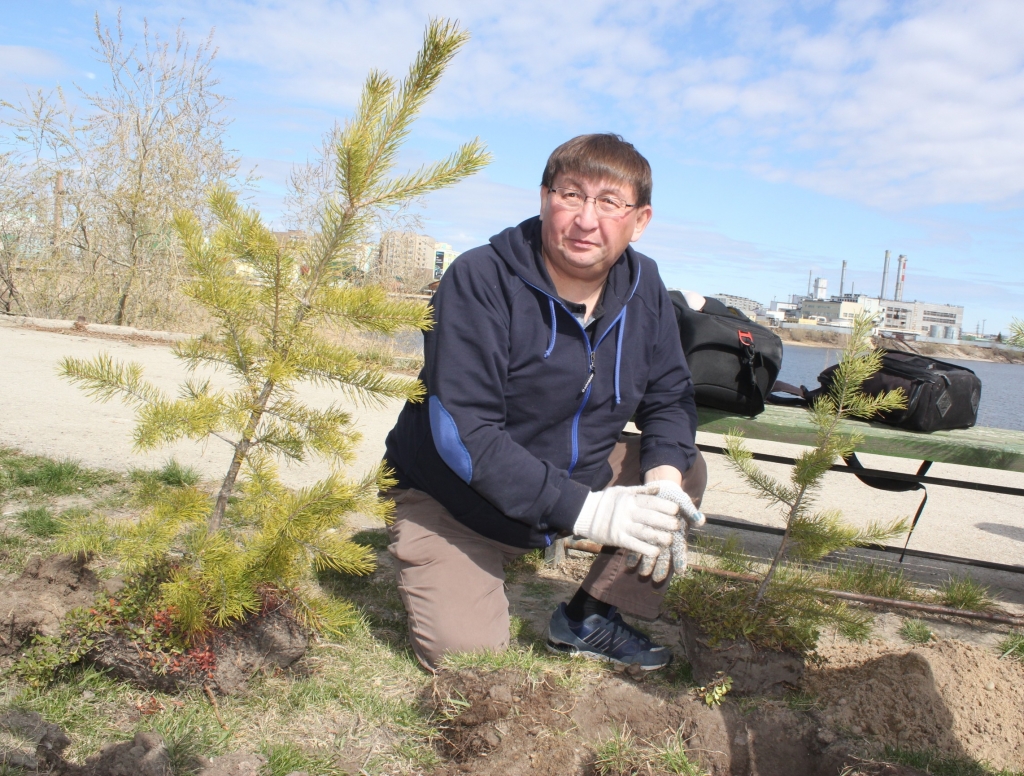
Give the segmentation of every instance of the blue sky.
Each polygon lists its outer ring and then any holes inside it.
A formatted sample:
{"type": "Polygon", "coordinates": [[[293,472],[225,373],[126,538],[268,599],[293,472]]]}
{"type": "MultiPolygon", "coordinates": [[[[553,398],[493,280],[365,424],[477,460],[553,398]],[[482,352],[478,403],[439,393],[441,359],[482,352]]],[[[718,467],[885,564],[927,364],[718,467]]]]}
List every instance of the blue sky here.
{"type": "MultiPolygon", "coordinates": [[[[470,137],[481,136],[496,158],[483,174],[422,204],[425,231],[463,251],[536,212],[538,179],[547,155],[560,142],[582,132],[615,130],[634,142],[653,164],[655,219],[638,247],[658,261],[667,284],[711,294],[725,292],[767,301],[805,291],[809,270],[838,289],[841,262],[848,260],[847,288],[878,294],[884,250],[909,255],[905,297],[965,305],[965,330],[986,319],[986,331],[1007,330],[1011,317],[1024,315],[1024,6],[1019,0],[901,2],[772,0],[553,3],[548,0],[401,2],[182,0],[122,4],[125,33],[136,36],[146,18],[152,31],[170,36],[179,21],[195,42],[214,30],[220,90],[232,99],[230,142],[261,177],[256,200],[269,221],[281,216],[285,177],[293,163],[305,161],[325,130],[350,113],[367,70],[373,66],[403,75],[431,15],[455,17],[472,33],[413,132],[403,163],[411,165],[442,156],[470,137]]],[[[94,11],[109,25],[115,21],[118,4],[10,0],[0,21],[0,99],[19,102],[28,88],[99,84],[103,76],[92,56],[94,11]]]]}

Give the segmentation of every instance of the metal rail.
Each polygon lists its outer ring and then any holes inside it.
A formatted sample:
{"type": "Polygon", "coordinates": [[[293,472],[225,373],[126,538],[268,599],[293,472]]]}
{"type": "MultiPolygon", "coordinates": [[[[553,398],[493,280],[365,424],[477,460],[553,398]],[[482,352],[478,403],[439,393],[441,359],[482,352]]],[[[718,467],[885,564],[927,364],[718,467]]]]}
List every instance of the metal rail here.
{"type": "MultiPolygon", "coordinates": [[[[1018,488],[919,475],[866,468],[854,468],[844,464],[831,466],[831,471],[889,480],[943,486],[1024,497],[1024,489],[1018,488]]],[[[794,458],[760,453],[751,453],[753,459],[761,461],[793,465],[797,461],[794,458]]],[[[700,451],[726,455],[726,448],[703,444],[696,444],[700,451]]]]}
{"type": "MultiPolygon", "coordinates": [[[[1015,496],[1024,497],[1024,489],[926,476],[922,474],[910,474],[843,465],[832,465],[831,471],[878,479],[965,489],[1015,496]]],[[[889,545],[867,545],[861,548],[900,555],[901,563],[904,556],[908,556],[954,564],[1024,575],[1024,566],[1015,565],[942,554],[889,545]]],[[[708,517],[707,523],[732,529],[772,534],[781,536],[785,532],[781,528],[708,517]]],[[[751,453],[754,460],[792,465],[796,462],[794,458],[762,453],[751,453]]],[[[698,443],[697,448],[706,453],[726,454],[726,448],[698,443]]],[[[927,499],[927,494],[914,518],[912,530],[916,526],[927,499]]]]}

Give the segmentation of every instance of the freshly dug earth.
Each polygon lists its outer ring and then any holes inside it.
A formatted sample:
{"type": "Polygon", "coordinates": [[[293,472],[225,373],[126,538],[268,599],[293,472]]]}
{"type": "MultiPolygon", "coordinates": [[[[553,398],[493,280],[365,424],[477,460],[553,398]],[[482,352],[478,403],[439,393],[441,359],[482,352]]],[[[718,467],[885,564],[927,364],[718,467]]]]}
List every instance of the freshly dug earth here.
{"type": "Polygon", "coordinates": [[[217,634],[209,643],[187,651],[173,660],[165,653],[151,651],[122,636],[111,635],[101,639],[85,658],[111,675],[147,689],[174,693],[193,686],[207,686],[225,695],[233,695],[241,691],[250,677],[265,669],[287,668],[304,655],[308,645],[308,636],[293,618],[278,608],[257,616],[235,629],[217,634]]]}
{"type": "Polygon", "coordinates": [[[54,636],[59,634],[61,622],[69,610],[92,604],[101,583],[94,573],[84,565],[84,559],[60,555],[44,558],[34,554],[28,561],[22,574],[9,585],[0,590],[0,655],[12,654],[34,635],[54,636]]]}
{"type": "Polygon", "coordinates": [[[952,757],[966,757],[991,763],[996,768],[1020,769],[1024,762],[1024,667],[1012,660],[1003,660],[983,648],[952,640],[909,648],[877,640],[869,644],[822,645],[819,651],[826,661],[821,667],[808,667],[803,687],[820,700],[824,724],[878,744],[916,750],[931,749],[952,757]]]}
{"type": "Polygon", "coordinates": [[[685,690],[654,689],[616,676],[603,676],[571,690],[548,678],[533,680],[510,670],[493,672],[467,671],[439,673],[434,686],[434,705],[448,720],[442,727],[441,753],[453,761],[434,772],[440,776],[469,773],[484,776],[519,776],[525,774],[574,774],[582,776],[598,773],[596,756],[599,746],[620,734],[629,735],[646,754],[628,766],[628,770],[655,776],[668,773],[653,750],[681,737],[690,756],[711,776],[750,774],[761,776],[837,776],[841,773],[913,776],[920,773],[913,769],[874,765],[859,767],[846,742],[819,726],[813,716],[792,711],[780,703],[769,703],[746,713],[732,703],[711,710],[685,690]]]}

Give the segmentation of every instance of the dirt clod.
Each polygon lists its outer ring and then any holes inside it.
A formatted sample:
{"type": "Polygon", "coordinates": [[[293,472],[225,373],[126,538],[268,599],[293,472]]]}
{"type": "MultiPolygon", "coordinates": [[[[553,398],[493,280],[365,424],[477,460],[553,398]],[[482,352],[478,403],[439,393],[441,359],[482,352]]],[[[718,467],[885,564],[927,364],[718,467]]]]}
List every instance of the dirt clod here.
{"type": "Polygon", "coordinates": [[[244,752],[237,752],[215,758],[209,765],[199,772],[198,776],[257,776],[268,761],[263,755],[244,752]]]}
{"type": "Polygon", "coordinates": [[[64,772],[78,776],[172,776],[170,758],[162,737],[154,733],[137,732],[131,741],[105,745],[98,754],[87,759],[84,767],[79,770],[71,766],[64,772]]]}
{"type": "Polygon", "coordinates": [[[40,764],[58,762],[63,751],[71,742],[62,729],[56,725],[45,721],[38,713],[16,709],[10,709],[0,714],[0,729],[26,742],[26,749],[3,752],[1,762],[29,769],[37,769],[40,764]]]}
{"type": "Polygon", "coordinates": [[[0,590],[0,655],[12,654],[34,635],[55,636],[60,632],[60,624],[67,612],[73,609],[91,604],[99,587],[99,581],[93,572],[85,566],[85,559],[55,554],[44,559],[34,554],[28,561],[22,574],[10,584],[0,590]]]}

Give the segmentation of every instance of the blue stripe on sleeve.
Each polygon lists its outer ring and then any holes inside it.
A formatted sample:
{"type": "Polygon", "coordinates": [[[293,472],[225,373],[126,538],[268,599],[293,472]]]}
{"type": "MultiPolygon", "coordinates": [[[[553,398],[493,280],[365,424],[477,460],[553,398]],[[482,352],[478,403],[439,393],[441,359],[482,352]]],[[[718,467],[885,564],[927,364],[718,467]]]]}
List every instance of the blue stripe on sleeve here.
{"type": "Polygon", "coordinates": [[[472,462],[470,454],[461,439],[455,422],[450,413],[445,409],[437,396],[430,396],[428,401],[430,425],[435,446],[442,460],[465,482],[469,484],[472,478],[472,462]]]}

